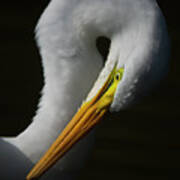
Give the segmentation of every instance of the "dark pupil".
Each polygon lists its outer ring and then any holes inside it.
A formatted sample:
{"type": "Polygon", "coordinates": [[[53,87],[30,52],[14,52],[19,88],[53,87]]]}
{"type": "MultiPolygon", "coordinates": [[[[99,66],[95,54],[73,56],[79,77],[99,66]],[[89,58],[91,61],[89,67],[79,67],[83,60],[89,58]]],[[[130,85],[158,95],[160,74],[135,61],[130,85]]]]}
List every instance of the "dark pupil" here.
{"type": "Polygon", "coordinates": [[[116,80],[119,80],[120,76],[118,73],[116,76],[116,80]]]}

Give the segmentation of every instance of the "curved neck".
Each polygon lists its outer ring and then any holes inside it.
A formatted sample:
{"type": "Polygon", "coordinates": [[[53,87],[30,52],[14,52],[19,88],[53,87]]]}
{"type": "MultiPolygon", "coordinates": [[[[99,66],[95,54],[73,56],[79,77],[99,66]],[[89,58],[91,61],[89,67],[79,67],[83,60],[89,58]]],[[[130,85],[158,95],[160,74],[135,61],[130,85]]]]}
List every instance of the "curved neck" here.
{"type": "MultiPolygon", "coordinates": [[[[149,8],[150,6],[154,6],[154,0],[129,0],[113,1],[105,0],[102,7],[102,2],[94,0],[93,2],[88,0],[80,1],[82,0],[65,1],[53,0],[45,11],[40,20],[36,29],[36,36],[40,50],[44,72],[44,79],[45,85],[42,92],[42,96],[37,113],[32,124],[20,135],[13,141],[15,145],[19,147],[32,161],[36,162],[49,147],[72,117],[87,95],[98,75],[102,66],[101,58],[96,49],[95,40],[99,35],[104,35],[111,38],[112,42],[109,56],[103,72],[100,78],[105,79],[111,69],[107,66],[110,60],[117,61],[121,63],[127,62],[130,53],[138,51],[136,59],[138,64],[142,64],[140,60],[147,62],[138,56],[139,54],[138,48],[134,51],[136,44],[139,48],[148,44],[146,39],[138,38],[142,41],[136,41],[140,32],[142,37],[148,37],[149,42],[154,27],[154,19],[156,20],[155,14],[156,8],[150,8],[150,11],[146,11],[143,7],[149,8]],[[151,25],[146,28],[145,18],[151,25]],[[138,46],[137,42],[142,43],[138,46]],[[114,17],[120,17],[115,20],[114,17]],[[120,39],[122,43],[118,43],[120,39]],[[119,38],[119,33],[122,36],[119,38]],[[102,12],[98,10],[103,9],[102,12]],[[122,51],[119,52],[120,47],[122,51]],[[86,11],[87,6],[88,10],[86,11]]],[[[131,64],[131,68],[127,68],[129,73],[127,77],[126,88],[121,87],[123,93],[120,97],[124,97],[130,92],[129,88],[132,86],[133,76],[137,74],[137,68],[132,68],[133,65],[129,59],[129,64],[131,64]]],[[[80,146],[84,149],[80,154],[86,154],[88,146],[80,146]]],[[[86,137],[85,142],[88,144],[86,137]]],[[[122,106],[125,104],[123,101],[122,106]]]]}
{"type": "MultiPolygon", "coordinates": [[[[99,60],[95,56],[89,55],[82,51],[80,55],[65,57],[59,54],[55,51],[49,50],[45,51],[45,47],[42,52],[44,73],[45,85],[42,91],[42,97],[39,104],[39,108],[35,116],[31,125],[21,134],[15,139],[13,143],[23,151],[33,162],[37,162],[40,158],[50,146],[64,128],[66,124],[70,121],[72,117],[80,106],[83,101],[86,97],[88,92],[92,86],[97,76],[101,65],[101,61],[98,65],[99,60]],[[97,63],[96,67],[93,66],[97,63]],[[94,64],[94,59],[96,61],[94,64]]],[[[84,142],[82,142],[86,144],[86,148],[82,145],[83,150],[76,153],[82,152],[83,151],[86,155],[86,151],[90,148],[87,140],[87,144],[84,142]]]]}
{"type": "MultiPolygon", "coordinates": [[[[27,156],[34,162],[37,162],[40,158],[50,146],[67,124],[85,99],[94,82],[97,77],[102,65],[101,57],[94,50],[94,48],[85,47],[82,49],[76,45],[72,46],[73,41],[69,42],[63,41],[65,37],[69,37],[69,32],[67,31],[60,32],[55,30],[54,33],[53,28],[49,27],[47,22],[47,26],[38,24],[36,36],[39,43],[41,56],[42,56],[42,63],[44,74],[44,86],[42,91],[42,95],[37,112],[30,126],[16,138],[8,141],[14,144],[27,156]]],[[[86,138],[76,146],[78,148],[73,148],[74,158],[81,152],[81,156],[85,156],[91,144],[86,138]]],[[[47,21],[46,16],[47,12],[41,17],[47,21]]],[[[92,136],[87,139],[92,139],[92,136]]],[[[64,161],[65,164],[69,162],[64,161]]]]}

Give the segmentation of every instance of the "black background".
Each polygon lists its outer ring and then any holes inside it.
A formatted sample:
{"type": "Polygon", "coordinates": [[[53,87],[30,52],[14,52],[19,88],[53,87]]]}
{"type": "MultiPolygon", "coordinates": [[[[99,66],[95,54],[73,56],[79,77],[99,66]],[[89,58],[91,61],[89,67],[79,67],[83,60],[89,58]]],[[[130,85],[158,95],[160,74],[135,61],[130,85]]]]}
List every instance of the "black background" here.
{"type": "MultiPolygon", "coordinates": [[[[108,116],[101,125],[97,133],[96,147],[90,159],[82,173],[79,179],[142,179],[178,179],[180,168],[180,114],[179,110],[180,74],[179,68],[180,62],[180,57],[179,53],[180,49],[180,36],[179,32],[180,28],[178,5],[178,1],[159,0],[159,3],[167,22],[169,34],[171,40],[172,52],[170,64],[170,70],[166,78],[160,84],[158,88],[142,101],[133,107],[119,113],[117,119],[110,121],[111,118],[117,116],[117,114],[113,115],[108,114],[108,116]]],[[[1,2],[0,11],[0,81],[1,85],[0,90],[0,135],[15,135],[21,132],[29,123],[35,112],[37,103],[40,96],[39,92],[43,84],[42,72],[39,54],[34,41],[34,28],[41,13],[48,2],[47,0],[31,1],[20,1],[1,2]]]]}

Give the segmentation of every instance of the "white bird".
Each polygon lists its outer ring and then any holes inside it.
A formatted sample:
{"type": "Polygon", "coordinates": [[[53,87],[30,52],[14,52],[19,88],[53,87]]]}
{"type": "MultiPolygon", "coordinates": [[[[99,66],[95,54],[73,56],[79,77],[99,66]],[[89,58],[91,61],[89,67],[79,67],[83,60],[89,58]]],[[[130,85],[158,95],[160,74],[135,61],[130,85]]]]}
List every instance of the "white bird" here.
{"type": "Polygon", "coordinates": [[[0,140],[0,179],[25,179],[28,172],[32,167],[40,159],[67,124],[79,107],[84,101],[84,104],[67,127],[65,131],[61,134],[56,143],[33,169],[26,179],[30,179],[40,176],[62,156],[63,156],[50,170],[41,177],[43,179],[71,179],[83,164],[92,146],[94,131],[88,135],[71,148],[72,145],[89,131],[95,122],[99,120],[107,110],[114,111],[118,111],[126,107],[135,101],[150,88],[154,86],[164,75],[168,71],[169,45],[168,36],[164,18],[155,0],[56,0],[52,0],[44,12],[39,21],[36,30],[36,37],[42,58],[42,62],[44,74],[44,86],[38,110],[32,122],[27,129],[18,136],[14,138],[5,138],[0,140]],[[97,38],[102,36],[107,37],[111,42],[108,55],[104,66],[102,58],[96,47],[96,42],[97,38]],[[84,119],[88,122],[83,123],[84,119]],[[63,154],[68,151],[66,155],[63,154]]]}

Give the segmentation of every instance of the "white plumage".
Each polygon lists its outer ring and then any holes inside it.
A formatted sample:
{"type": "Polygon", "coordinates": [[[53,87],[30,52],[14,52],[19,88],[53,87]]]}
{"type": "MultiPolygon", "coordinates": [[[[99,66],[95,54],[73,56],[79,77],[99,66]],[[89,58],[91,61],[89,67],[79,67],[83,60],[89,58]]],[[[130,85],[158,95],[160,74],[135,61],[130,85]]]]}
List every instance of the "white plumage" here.
{"type": "MultiPolygon", "coordinates": [[[[5,171],[0,170],[0,179],[13,179],[17,173],[16,179],[23,179],[34,163],[36,163],[57,137],[71,118],[83,101],[89,99],[95,95],[104,82],[111,71],[116,61],[118,62],[117,67],[125,66],[125,71],[124,76],[117,89],[114,100],[110,108],[111,111],[118,111],[132,103],[143,93],[159,81],[167,71],[169,52],[169,45],[167,32],[165,22],[162,14],[155,0],[73,0],[69,1],[63,0],[52,0],[44,12],[40,19],[36,29],[36,36],[42,59],[45,85],[42,92],[42,97],[39,104],[39,108],[30,126],[16,138],[7,138],[0,141],[0,155],[4,158],[0,162],[0,167],[4,167],[5,171]],[[102,57],[98,52],[95,44],[96,40],[100,36],[108,37],[111,41],[111,45],[105,66],[103,68],[102,57]]],[[[92,132],[71,149],[69,153],[64,156],[42,179],[70,179],[83,164],[92,145],[93,139],[93,132],[92,132]]]]}

